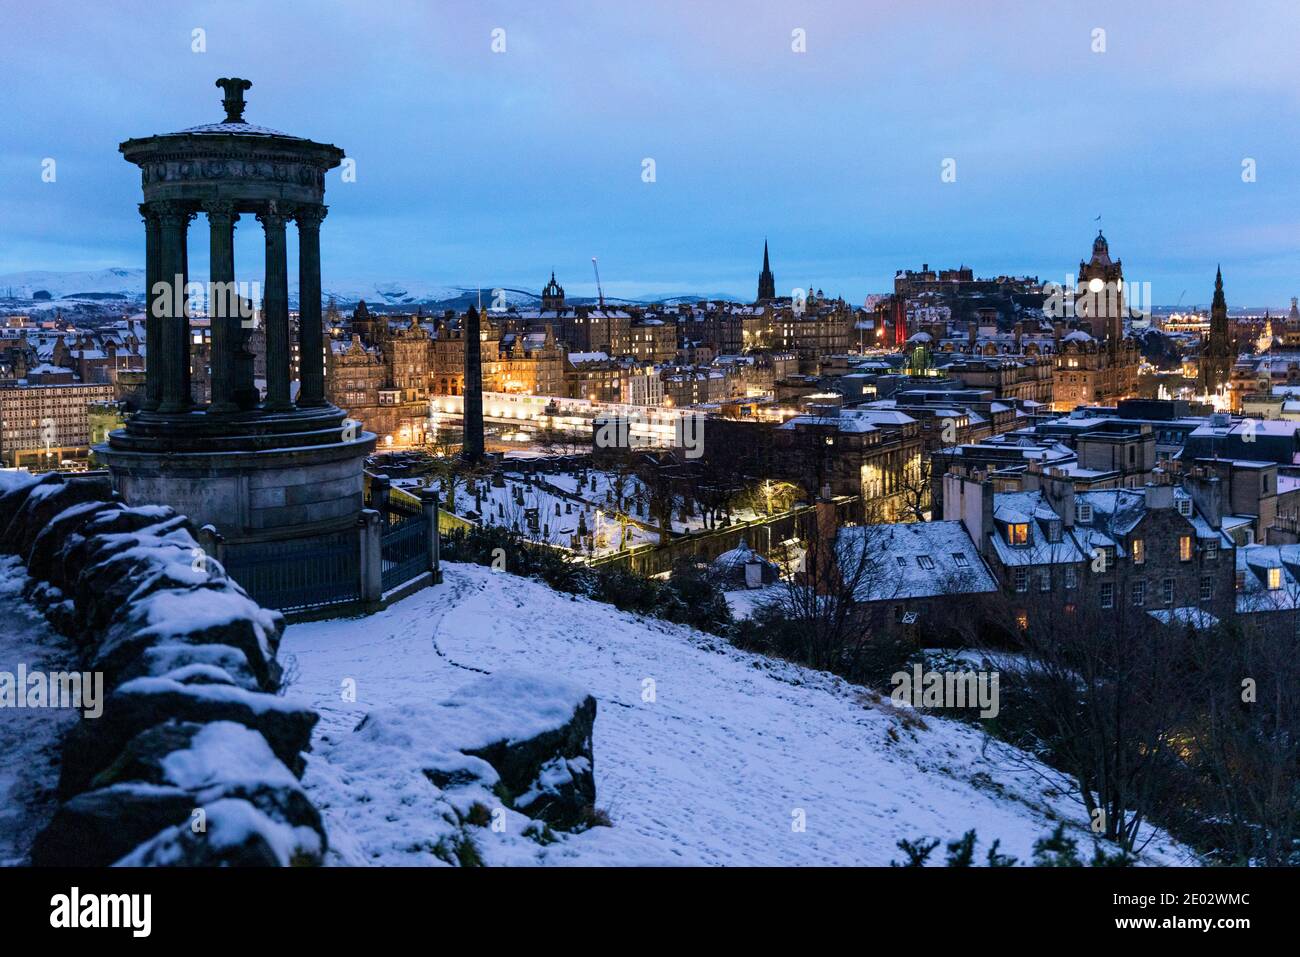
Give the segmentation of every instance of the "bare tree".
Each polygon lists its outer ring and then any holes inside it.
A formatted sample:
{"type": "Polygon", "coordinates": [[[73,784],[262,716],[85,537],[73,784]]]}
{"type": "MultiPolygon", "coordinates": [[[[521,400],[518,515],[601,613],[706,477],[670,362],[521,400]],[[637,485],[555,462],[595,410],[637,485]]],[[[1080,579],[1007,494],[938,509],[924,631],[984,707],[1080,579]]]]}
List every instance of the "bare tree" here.
{"type": "Polygon", "coordinates": [[[786,626],[780,651],[784,656],[856,679],[870,669],[870,660],[886,639],[872,606],[880,608],[898,593],[899,582],[879,559],[881,528],[870,526],[836,531],[828,527],[824,516],[822,527],[808,530],[801,570],[789,578],[770,610],[779,614],[786,626]]]}
{"type": "Polygon", "coordinates": [[[932,464],[929,455],[922,455],[916,465],[903,468],[898,478],[898,489],[901,505],[901,515],[898,520],[924,521],[929,520],[932,502],[931,491],[932,464]]]}
{"type": "Polygon", "coordinates": [[[802,493],[799,487],[793,482],[771,479],[762,479],[748,485],[740,495],[739,501],[742,507],[747,507],[757,515],[769,516],[789,509],[802,493]]]}
{"type": "Polygon", "coordinates": [[[1021,743],[1065,775],[1088,815],[1093,831],[1131,853],[1140,849],[1144,826],[1153,815],[1167,822],[1180,812],[1184,798],[1178,785],[1182,763],[1179,739],[1190,717],[1185,639],[1179,627],[1161,627],[1143,608],[1125,600],[1127,572],[1121,568],[1104,578],[1084,574],[1076,591],[1031,594],[1022,602],[1017,595],[1004,595],[990,602],[1014,653],[996,655],[1004,696],[1002,723],[1019,729],[1021,743]]]}
{"type": "Polygon", "coordinates": [[[1268,624],[1252,622],[1243,627],[1203,629],[1187,635],[1196,669],[1195,692],[1199,713],[1187,737],[1190,761],[1204,781],[1203,818],[1216,824],[1211,840],[1220,843],[1231,864],[1294,865],[1300,854],[1300,703],[1296,700],[1300,681],[1300,656],[1296,655],[1297,589],[1291,586],[1277,595],[1287,606],[1267,615],[1268,624]]]}

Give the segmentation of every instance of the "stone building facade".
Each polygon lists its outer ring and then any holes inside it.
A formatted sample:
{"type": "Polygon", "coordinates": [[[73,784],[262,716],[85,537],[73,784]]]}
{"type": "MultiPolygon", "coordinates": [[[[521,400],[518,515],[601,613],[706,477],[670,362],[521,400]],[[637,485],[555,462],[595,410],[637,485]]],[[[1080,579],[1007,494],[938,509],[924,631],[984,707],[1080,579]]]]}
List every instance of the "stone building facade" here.
{"type": "MultiPolygon", "coordinates": [[[[429,399],[439,395],[463,395],[465,390],[465,345],[460,319],[450,314],[431,320],[419,315],[392,318],[372,313],[361,304],[354,315],[350,340],[332,339],[327,357],[326,382],[329,398],[379,437],[380,447],[404,447],[422,445],[429,437],[429,399]]],[[[566,353],[547,325],[541,333],[502,333],[490,319],[481,324],[482,385],[485,392],[567,396],[566,353]]]]}
{"type": "Polygon", "coordinates": [[[60,384],[17,385],[0,386],[0,462],[6,467],[26,467],[35,470],[59,467],[63,459],[86,459],[91,443],[91,413],[94,406],[111,404],[115,397],[114,385],[107,383],[70,382],[60,384]]]}
{"type": "Polygon", "coordinates": [[[1049,599],[1066,611],[1085,601],[1106,612],[1122,608],[1153,612],[1162,621],[1203,613],[1219,618],[1232,613],[1235,585],[1234,539],[1221,521],[1217,524],[1201,513],[1188,492],[1164,481],[1141,488],[1078,492],[1070,481],[1045,474],[1038,488],[999,494],[988,480],[950,475],[945,478],[944,519],[962,521],[998,581],[1003,594],[1024,614],[1032,603],[1049,599]]]}

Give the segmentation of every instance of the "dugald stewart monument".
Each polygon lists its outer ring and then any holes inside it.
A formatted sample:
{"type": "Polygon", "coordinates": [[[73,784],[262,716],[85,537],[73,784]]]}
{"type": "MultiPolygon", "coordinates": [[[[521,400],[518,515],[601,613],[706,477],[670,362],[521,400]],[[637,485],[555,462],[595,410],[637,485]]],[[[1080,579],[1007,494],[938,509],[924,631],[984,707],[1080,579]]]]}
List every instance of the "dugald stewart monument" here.
{"type": "Polygon", "coordinates": [[[146,397],[142,408],[100,448],[117,491],[129,504],[169,504],[201,526],[211,525],[226,565],[291,561],[296,554],[315,562],[337,556],[337,575],[353,580],[364,492],[364,460],[376,441],[325,398],[319,235],[327,209],[323,202],[325,173],[343,161],[343,150],[248,122],[243,116],[248,79],[222,78],[224,119],[167,134],[130,139],[119,146],[124,158],[141,169],[148,297],[146,397]],[[210,232],[208,311],[211,327],[211,401],[196,403],[191,384],[190,267],[186,245],[190,223],[202,212],[210,232]],[[256,383],[248,336],[256,324],[249,302],[237,293],[233,230],[243,215],[260,223],[265,240],[265,281],[260,315],[265,334],[266,372],[264,397],[256,383]],[[291,349],[286,231],[291,222],[298,230],[300,389],[291,395],[291,349]]]}

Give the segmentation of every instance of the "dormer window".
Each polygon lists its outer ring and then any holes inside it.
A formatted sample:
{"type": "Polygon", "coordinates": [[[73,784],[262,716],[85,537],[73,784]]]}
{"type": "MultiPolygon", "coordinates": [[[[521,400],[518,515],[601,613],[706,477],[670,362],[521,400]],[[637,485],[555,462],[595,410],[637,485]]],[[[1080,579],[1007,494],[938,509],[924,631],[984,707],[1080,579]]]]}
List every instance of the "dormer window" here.
{"type": "Polygon", "coordinates": [[[1190,498],[1179,498],[1177,501],[1177,511],[1181,516],[1188,517],[1192,516],[1192,502],[1190,498]]]}
{"type": "Polygon", "coordinates": [[[1062,539],[1062,523],[1058,520],[1050,520],[1047,527],[1049,541],[1053,543],[1059,543],[1062,539]]]}
{"type": "Polygon", "coordinates": [[[1076,505],[1076,520],[1081,523],[1088,524],[1092,522],[1093,518],[1093,509],[1090,503],[1083,502],[1078,502],[1076,505]]]}
{"type": "Polygon", "coordinates": [[[1008,540],[1011,545],[1018,546],[1023,546],[1029,544],[1029,528],[1027,523],[1013,523],[1008,525],[1008,540]]]}
{"type": "Polygon", "coordinates": [[[1269,590],[1277,590],[1281,588],[1281,567],[1271,567],[1267,569],[1267,586],[1269,590]]]}

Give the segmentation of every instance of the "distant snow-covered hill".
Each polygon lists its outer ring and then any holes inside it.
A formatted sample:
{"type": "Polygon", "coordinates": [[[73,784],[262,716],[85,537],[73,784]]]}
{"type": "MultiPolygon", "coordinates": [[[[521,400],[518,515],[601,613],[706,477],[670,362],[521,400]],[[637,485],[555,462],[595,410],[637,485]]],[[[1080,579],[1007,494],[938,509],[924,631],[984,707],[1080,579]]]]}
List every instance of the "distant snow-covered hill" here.
{"type": "MultiPolygon", "coordinates": [[[[525,289],[510,287],[448,285],[421,280],[331,280],[326,276],[323,293],[326,298],[333,297],[343,308],[363,300],[373,306],[401,308],[423,306],[430,310],[461,309],[481,301],[485,307],[513,306],[524,310],[540,306],[540,294],[525,289]]],[[[145,289],[145,274],[142,268],[113,267],[94,271],[26,271],[0,275],[0,303],[39,306],[68,302],[83,302],[125,300],[143,302],[145,289]]],[[[607,305],[623,305],[661,303],[668,306],[706,299],[730,299],[727,295],[679,293],[674,295],[630,298],[606,297],[607,305]]],[[[290,269],[289,296],[291,308],[298,306],[298,287],[295,269],[290,269]]],[[[597,301],[595,297],[569,297],[570,304],[590,304],[597,301]]],[[[195,281],[203,281],[203,275],[192,276],[195,281]]],[[[260,281],[260,277],[249,277],[248,281],[260,281]]]]}
{"type": "Polygon", "coordinates": [[[108,297],[123,298],[143,297],[146,276],[142,268],[113,267],[101,270],[60,272],[56,271],[26,271],[0,275],[0,297],[18,300],[81,298],[100,299],[108,297]]]}

